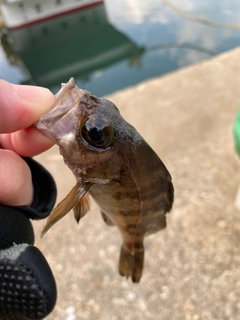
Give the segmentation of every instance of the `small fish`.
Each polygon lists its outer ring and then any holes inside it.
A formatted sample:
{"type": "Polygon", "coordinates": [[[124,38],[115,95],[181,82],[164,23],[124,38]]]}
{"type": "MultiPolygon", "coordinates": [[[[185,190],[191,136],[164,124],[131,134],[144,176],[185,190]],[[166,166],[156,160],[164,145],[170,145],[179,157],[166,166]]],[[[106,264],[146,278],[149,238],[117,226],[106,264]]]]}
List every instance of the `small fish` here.
{"type": "Polygon", "coordinates": [[[96,202],[100,208],[103,219],[108,226],[117,226],[122,236],[123,242],[120,253],[119,266],[119,272],[121,276],[131,277],[133,282],[139,282],[142,275],[144,260],[144,237],[149,234],[154,233],[166,227],[166,213],[171,210],[174,197],[174,190],[170,175],[165,166],[156,154],[136,130],[122,118],[118,109],[113,103],[105,99],[100,99],[89,92],[76,87],[73,77],[66,83],[56,95],[56,102],[48,113],[44,114],[35,125],[44,134],[58,145],[65,162],[73,173],[76,179],[76,184],[67,196],[57,206],[50,215],[42,232],[42,236],[58,221],[72,209],[77,222],[89,211],[89,194],[96,202]]]}

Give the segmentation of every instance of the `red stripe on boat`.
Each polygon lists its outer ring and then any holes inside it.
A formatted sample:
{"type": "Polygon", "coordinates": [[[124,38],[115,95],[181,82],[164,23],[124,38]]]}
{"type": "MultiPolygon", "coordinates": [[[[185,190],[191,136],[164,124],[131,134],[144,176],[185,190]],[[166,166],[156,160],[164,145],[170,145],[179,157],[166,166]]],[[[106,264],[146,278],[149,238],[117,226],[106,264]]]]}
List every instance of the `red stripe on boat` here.
{"type": "Polygon", "coordinates": [[[57,18],[65,15],[73,13],[79,11],[87,9],[91,7],[99,5],[103,3],[104,1],[105,0],[101,0],[90,4],[88,4],[71,9],[61,12],[45,17],[31,21],[21,24],[17,26],[12,27],[8,27],[6,26],[7,29],[12,30],[28,27],[36,24],[40,23],[57,18]]]}

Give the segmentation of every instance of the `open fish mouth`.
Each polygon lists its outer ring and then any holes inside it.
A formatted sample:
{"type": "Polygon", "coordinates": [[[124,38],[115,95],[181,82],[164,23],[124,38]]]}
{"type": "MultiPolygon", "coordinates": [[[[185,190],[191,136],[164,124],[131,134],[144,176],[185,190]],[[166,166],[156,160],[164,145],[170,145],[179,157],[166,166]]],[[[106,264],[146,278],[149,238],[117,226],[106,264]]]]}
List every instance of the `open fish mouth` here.
{"type": "Polygon", "coordinates": [[[68,141],[72,140],[73,136],[76,132],[76,128],[81,110],[79,107],[80,102],[85,93],[85,91],[75,86],[75,82],[72,77],[66,84],[62,84],[62,87],[56,95],[56,101],[48,112],[40,117],[39,122],[35,123],[35,127],[41,131],[49,138],[57,144],[60,145],[60,142],[65,140],[68,141]]]}

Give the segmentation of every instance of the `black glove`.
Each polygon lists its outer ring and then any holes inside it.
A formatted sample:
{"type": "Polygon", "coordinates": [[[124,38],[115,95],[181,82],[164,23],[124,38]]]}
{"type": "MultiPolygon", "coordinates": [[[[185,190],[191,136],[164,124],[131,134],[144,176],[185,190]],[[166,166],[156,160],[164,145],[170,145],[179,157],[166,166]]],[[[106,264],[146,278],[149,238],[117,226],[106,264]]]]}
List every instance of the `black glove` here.
{"type": "Polygon", "coordinates": [[[45,318],[52,310],[56,301],[56,286],[54,278],[50,268],[42,253],[34,246],[34,233],[32,225],[29,219],[41,219],[47,217],[50,213],[54,205],[56,198],[56,187],[52,176],[39,164],[33,160],[28,158],[24,158],[31,170],[34,189],[34,199],[31,207],[25,206],[14,207],[6,206],[0,206],[0,320],[37,320],[45,318]]]}

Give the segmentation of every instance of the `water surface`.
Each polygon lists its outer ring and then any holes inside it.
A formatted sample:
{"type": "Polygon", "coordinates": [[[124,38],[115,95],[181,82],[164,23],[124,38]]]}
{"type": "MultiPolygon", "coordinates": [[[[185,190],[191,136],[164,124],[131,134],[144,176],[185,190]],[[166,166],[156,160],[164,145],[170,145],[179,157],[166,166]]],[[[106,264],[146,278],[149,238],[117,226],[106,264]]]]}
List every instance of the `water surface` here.
{"type": "Polygon", "coordinates": [[[201,61],[238,46],[240,42],[240,27],[235,29],[229,29],[228,24],[240,24],[240,2],[236,0],[227,1],[223,0],[216,1],[202,0],[184,0],[180,2],[176,0],[171,0],[171,3],[192,16],[217,23],[221,26],[214,27],[189,19],[175,11],[160,0],[105,0],[104,4],[23,29],[4,32],[0,52],[0,77],[14,83],[27,83],[45,86],[56,92],[61,82],[65,82],[73,75],[78,85],[100,96],[113,92],[151,78],[162,75],[177,69],[201,61]]]}

